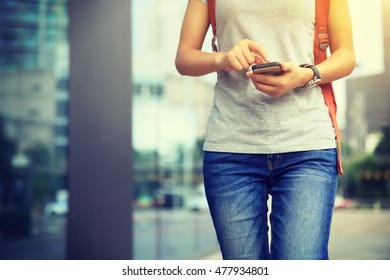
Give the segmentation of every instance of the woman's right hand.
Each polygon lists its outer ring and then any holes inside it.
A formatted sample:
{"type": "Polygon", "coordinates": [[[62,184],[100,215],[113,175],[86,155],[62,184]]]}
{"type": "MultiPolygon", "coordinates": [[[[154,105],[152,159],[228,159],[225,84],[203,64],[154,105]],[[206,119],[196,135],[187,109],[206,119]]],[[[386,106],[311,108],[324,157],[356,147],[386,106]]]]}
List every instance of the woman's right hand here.
{"type": "Polygon", "coordinates": [[[244,39],[236,44],[232,49],[227,52],[220,52],[216,57],[216,64],[220,70],[231,71],[238,71],[247,70],[249,66],[255,63],[260,63],[269,62],[270,60],[266,51],[262,47],[261,45],[255,42],[248,39],[244,39]]]}

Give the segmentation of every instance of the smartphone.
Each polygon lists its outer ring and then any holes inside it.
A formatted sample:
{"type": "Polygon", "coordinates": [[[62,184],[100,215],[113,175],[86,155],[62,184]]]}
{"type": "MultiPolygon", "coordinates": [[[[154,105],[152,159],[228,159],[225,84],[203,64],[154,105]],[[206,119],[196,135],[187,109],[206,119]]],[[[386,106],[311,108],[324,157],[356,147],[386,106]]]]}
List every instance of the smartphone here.
{"type": "Polygon", "coordinates": [[[283,72],[281,68],[281,63],[279,62],[270,62],[268,63],[256,64],[252,66],[252,71],[256,74],[279,75],[283,73],[283,72]]]}

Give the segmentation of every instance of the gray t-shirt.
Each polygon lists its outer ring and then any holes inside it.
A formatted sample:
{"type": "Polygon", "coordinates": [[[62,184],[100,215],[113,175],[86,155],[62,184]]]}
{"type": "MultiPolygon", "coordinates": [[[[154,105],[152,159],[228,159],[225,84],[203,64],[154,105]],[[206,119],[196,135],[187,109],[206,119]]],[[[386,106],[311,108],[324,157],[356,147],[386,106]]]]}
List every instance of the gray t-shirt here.
{"type": "MultiPolygon", "coordinates": [[[[214,104],[209,118],[204,150],[208,151],[242,153],[279,153],[332,148],[336,148],[335,133],[319,86],[309,90],[303,89],[296,89],[279,98],[275,99],[255,89],[250,79],[244,75],[246,71],[234,72],[218,71],[218,79],[215,88],[214,104]]],[[[249,39],[257,42],[263,46],[270,56],[271,60],[283,62],[291,61],[297,64],[308,63],[314,64],[313,45],[315,18],[315,0],[231,0],[227,1],[217,0],[216,5],[217,39],[220,51],[228,51],[238,42],[244,39],[249,39]]],[[[199,0],[206,4],[208,0],[199,0]]]]}

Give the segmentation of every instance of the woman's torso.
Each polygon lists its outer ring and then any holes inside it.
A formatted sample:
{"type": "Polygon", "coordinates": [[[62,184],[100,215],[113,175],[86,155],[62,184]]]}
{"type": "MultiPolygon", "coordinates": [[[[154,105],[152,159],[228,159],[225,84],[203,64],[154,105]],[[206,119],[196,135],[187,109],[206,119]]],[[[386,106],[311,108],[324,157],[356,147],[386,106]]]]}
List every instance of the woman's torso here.
{"type": "MultiPolygon", "coordinates": [[[[336,147],[334,130],[319,86],[310,90],[302,89],[296,89],[279,98],[275,99],[255,89],[250,79],[244,75],[246,71],[236,72],[219,71],[217,83],[215,87],[214,105],[209,119],[206,139],[204,149],[210,151],[253,153],[277,153],[332,148],[336,147]]],[[[217,34],[220,51],[228,51],[238,42],[244,39],[249,39],[257,42],[262,45],[269,54],[272,60],[282,62],[291,61],[297,64],[308,63],[313,63],[313,42],[315,18],[315,0],[275,0],[271,1],[263,0],[232,0],[226,1],[216,0],[216,9],[217,34]]]]}

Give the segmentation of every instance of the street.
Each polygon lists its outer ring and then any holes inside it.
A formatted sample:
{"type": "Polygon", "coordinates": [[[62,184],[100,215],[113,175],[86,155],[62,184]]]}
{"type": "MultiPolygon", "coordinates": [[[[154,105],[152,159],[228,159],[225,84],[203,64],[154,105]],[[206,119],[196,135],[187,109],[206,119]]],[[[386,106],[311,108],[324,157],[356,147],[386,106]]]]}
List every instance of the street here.
{"type": "Polygon", "coordinates": [[[335,212],[331,232],[331,236],[329,249],[330,259],[339,260],[390,260],[390,211],[356,210],[341,210],[335,212]]]}
{"type": "MultiPolygon", "coordinates": [[[[331,260],[390,260],[390,211],[360,210],[338,210],[334,213],[329,246],[329,256],[331,260]]],[[[221,259],[221,253],[217,252],[208,256],[204,259],[221,259]]]]}
{"type": "Polygon", "coordinates": [[[164,210],[160,211],[148,210],[136,211],[134,214],[134,224],[135,228],[134,235],[134,258],[140,260],[146,260],[161,259],[165,260],[178,259],[182,260],[189,259],[197,259],[213,253],[218,250],[218,246],[212,222],[208,211],[195,212],[191,211],[174,211],[164,210]]]}

